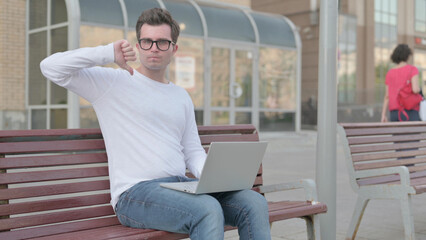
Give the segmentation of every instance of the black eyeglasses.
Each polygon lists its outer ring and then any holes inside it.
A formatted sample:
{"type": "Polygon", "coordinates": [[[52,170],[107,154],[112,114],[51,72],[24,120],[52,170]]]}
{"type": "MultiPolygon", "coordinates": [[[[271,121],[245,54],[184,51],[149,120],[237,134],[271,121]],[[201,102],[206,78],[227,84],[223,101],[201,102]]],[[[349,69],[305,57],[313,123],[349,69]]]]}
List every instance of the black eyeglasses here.
{"type": "Polygon", "coordinates": [[[139,39],[138,41],[141,48],[141,49],[146,50],[150,50],[155,42],[157,49],[158,49],[162,51],[166,51],[170,48],[170,44],[175,44],[175,43],[169,40],[160,40],[154,41],[150,39],[139,39]]]}

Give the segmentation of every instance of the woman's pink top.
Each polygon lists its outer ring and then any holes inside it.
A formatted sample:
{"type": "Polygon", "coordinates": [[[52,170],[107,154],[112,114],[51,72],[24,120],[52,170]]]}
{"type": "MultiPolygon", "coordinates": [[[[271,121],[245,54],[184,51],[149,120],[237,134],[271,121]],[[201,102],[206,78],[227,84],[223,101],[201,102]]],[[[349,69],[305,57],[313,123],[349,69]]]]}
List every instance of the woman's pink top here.
{"type": "MultiPolygon", "coordinates": [[[[390,111],[394,110],[398,110],[399,105],[397,102],[397,98],[398,90],[404,86],[407,82],[407,81],[412,79],[412,77],[416,76],[418,73],[418,69],[414,66],[408,64],[404,66],[399,68],[393,68],[389,70],[386,76],[385,84],[388,86],[389,105],[389,109],[390,111]]],[[[413,109],[419,111],[419,106],[413,109]]]]}

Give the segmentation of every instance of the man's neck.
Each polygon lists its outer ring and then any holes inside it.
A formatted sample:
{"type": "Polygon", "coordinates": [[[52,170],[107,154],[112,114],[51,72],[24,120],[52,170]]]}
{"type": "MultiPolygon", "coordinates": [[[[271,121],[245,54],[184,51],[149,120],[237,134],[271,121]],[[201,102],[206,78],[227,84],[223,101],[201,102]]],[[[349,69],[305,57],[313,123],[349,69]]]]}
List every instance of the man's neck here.
{"type": "Polygon", "coordinates": [[[136,70],[143,75],[153,80],[161,83],[168,84],[169,82],[165,77],[165,70],[149,70],[140,66],[136,69],[136,70]]]}

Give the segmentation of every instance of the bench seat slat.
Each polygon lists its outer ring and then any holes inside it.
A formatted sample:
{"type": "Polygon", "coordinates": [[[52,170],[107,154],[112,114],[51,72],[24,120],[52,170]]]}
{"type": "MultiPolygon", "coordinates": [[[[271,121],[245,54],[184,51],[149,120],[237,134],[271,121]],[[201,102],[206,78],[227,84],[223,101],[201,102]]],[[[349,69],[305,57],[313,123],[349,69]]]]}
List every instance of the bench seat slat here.
{"type": "Polygon", "coordinates": [[[108,176],[108,167],[92,167],[88,168],[82,168],[59,170],[53,170],[32,172],[12,173],[0,174],[0,184],[9,184],[20,183],[37,182],[44,181],[59,180],[72,179],[93,177],[108,176]]]}
{"type": "Polygon", "coordinates": [[[110,186],[109,180],[99,180],[97,181],[90,181],[73,183],[57,184],[46,186],[39,186],[27,187],[4,189],[0,189],[0,200],[26,198],[37,197],[54,195],[75,193],[84,192],[103,190],[108,190],[110,186]]]}
{"type": "Polygon", "coordinates": [[[408,168],[410,172],[418,172],[425,171],[426,169],[426,165],[416,165],[412,166],[409,166],[408,168]]]}
{"type": "Polygon", "coordinates": [[[70,165],[86,164],[95,163],[102,163],[107,162],[107,156],[105,152],[100,153],[74,154],[63,155],[41,156],[20,157],[6,158],[0,158],[0,169],[10,169],[21,168],[38,167],[42,167],[70,165]]]}
{"type": "MultiPolygon", "coordinates": [[[[53,240],[57,239],[66,240],[71,240],[84,238],[93,240],[108,239],[139,239],[141,238],[140,234],[144,234],[144,239],[180,239],[187,238],[188,234],[178,234],[161,231],[156,231],[149,229],[140,229],[130,228],[120,225],[111,225],[111,226],[89,229],[76,232],[72,232],[49,236],[36,238],[39,240],[53,240]]],[[[270,214],[270,222],[292,218],[302,217],[307,215],[326,212],[327,209],[325,204],[316,204],[312,205],[311,203],[304,201],[286,201],[282,202],[270,202],[268,203],[270,214]]],[[[234,227],[226,226],[227,231],[228,230],[236,229],[234,227]]]]}
{"type": "Polygon", "coordinates": [[[28,142],[6,142],[0,143],[0,152],[4,154],[25,154],[47,152],[55,152],[78,151],[83,151],[94,150],[105,149],[105,147],[103,139],[90,139],[88,140],[66,140],[50,141],[28,142]]]}
{"type": "Polygon", "coordinates": [[[21,239],[34,238],[52,235],[58,234],[62,234],[68,232],[72,232],[79,231],[96,228],[112,226],[117,225],[121,225],[118,220],[115,216],[109,216],[109,217],[93,219],[74,222],[57,224],[53,225],[43,226],[34,228],[22,229],[18,231],[14,231],[0,232],[0,239],[16,240],[21,239]]]}
{"type": "Polygon", "coordinates": [[[408,159],[402,159],[387,161],[379,161],[370,163],[354,164],[354,169],[357,170],[361,170],[374,169],[387,167],[402,166],[403,166],[411,164],[415,164],[426,163],[426,158],[410,158],[408,159]]]}
{"type": "MultiPolygon", "coordinates": [[[[424,176],[420,177],[411,179],[410,184],[416,190],[416,194],[426,192],[426,176],[424,176]]],[[[400,184],[400,181],[398,180],[395,181],[396,178],[393,176],[387,176],[387,178],[383,177],[381,181],[377,180],[375,181],[381,184],[390,184],[388,185],[396,184],[400,184]]],[[[362,186],[368,185],[372,185],[371,181],[370,184],[365,184],[362,186]]]]}
{"type": "Polygon", "coordinates": [[[80,207],[104,204],[108,204],[111,200],[109,192],[102,194],[83,196],[63,198],[57,199],[43,200],[27,202],[17,203],[10,203],[6,205],[0,205],[0,216],[28,213],[62,209],[80,207]]]}
{"type": "Polygon", "coordinates": [[[306,216],[314,214],[325,213],[327,210],[326,204],[320,203],[318,204],[308,204],[303,206],[291,208],[280,209],[273,211],[270,212],[269,217],[271,222],[274,221],[284,220],[293,218],[306,216]]]}
{"type": "Polygon", "coordinates": [[[114,211],[110,205],[94,207],[75,210],[71,210],[49,213],[33,215],[18,217],[14,217],[6,219],[0,219],[0,231],[4,230],[27,227],[56,223],[76,220],[114,215],[114,211]]]}
{"type": "MultiPolygon", "coordinates": [[[[398,175],[385,175],[383,176],[374,177],[366,178],[362,178],[357,180],[358,184],[361,186],[379,184],[380,184],[398,183],[400,178],[398,175]]],[[[426,171],[421,171],[423,172],[418,172],[410,173],[410,177],[411,181],[410,182],[412,186],[416,178],[421,178],[426,177],[426,171]]]]}
{"type": "Polygon", "coordinates": [[[426,192],[426,184],[422,184],[424,185],[419,185],[413,186],[416,191],[417,195],[418,194],[426,192]]]}
{"type": "Polygon", "coordinates": [[[158,240],[167,239],[178,239],[189,238],[188,234],[183,234],[171,233],[163,231],[159,231],[150,229],[144,229],[130,228],[119,225],[112,226],[94,229],[90,229],[77,232],[61,234],[57,235],[35,238],[35,239],[40,240],[55,240],[59,239],[64,240],[87,239],[93,240],[114,239],[154,239],[158,240]]]}

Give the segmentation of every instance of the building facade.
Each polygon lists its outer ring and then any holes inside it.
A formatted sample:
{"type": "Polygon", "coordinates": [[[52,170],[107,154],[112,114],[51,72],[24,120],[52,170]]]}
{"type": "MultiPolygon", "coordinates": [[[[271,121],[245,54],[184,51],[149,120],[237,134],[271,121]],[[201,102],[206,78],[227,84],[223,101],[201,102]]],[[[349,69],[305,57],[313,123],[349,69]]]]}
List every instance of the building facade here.
{"type": "MultiPolygon", "coordinates": [[[[291,21],[281,15],[252,11],[247,0],[225,1],[165,0],[7,0],[0,2],[3,20],[0,24],[1,37],[0,43],[3,47],[1,62],[0,88],[2,100],[0,104],[0,129],[92,128],[98,126],[96,115],[88,102],[45,79],[39,68],[40,61],[53,53],[77,48],[104,45],[120,39],[127,39],[133,44],[137,43],[135,29],[136,20],[143,10],[154,7],[167,8],[181,26],[181,35],[178,41],[179,50],[170,64],[167,75],[171,81],[187,90],[192,98],[195,106],[197,124],[204,125],[252,123],[262,131],[296,131],[300,129],[300,51],[301,47],[298,33],[291,21]]],[[[113,63],[105,67],[116,67],[113,63]]],[[[138,66],[136,61],[132,66],[138,66]]]]}
{"type": "MultiPolygon", "coordinates": [[[[380,121],[385,86],[384,82],[387,71],[394,65],[390,60],[390,56],[397,43],[407,43],[413,49],[413,57],[409,61],[419,69],[421,85],[425,91],[426,45],[426,0],[339,0],[339,7],[338,86],[338,122],[361,122],[380,121]]],[[[252,0],[252,8],[255,10],[285,15],[295,24],[299,31],[302,43],[302,94],[301,98],[302,114],[302,128],[314,128],[316,124],[316,113],[318,85],[319,23],[320,0],[252,0]]]]}

